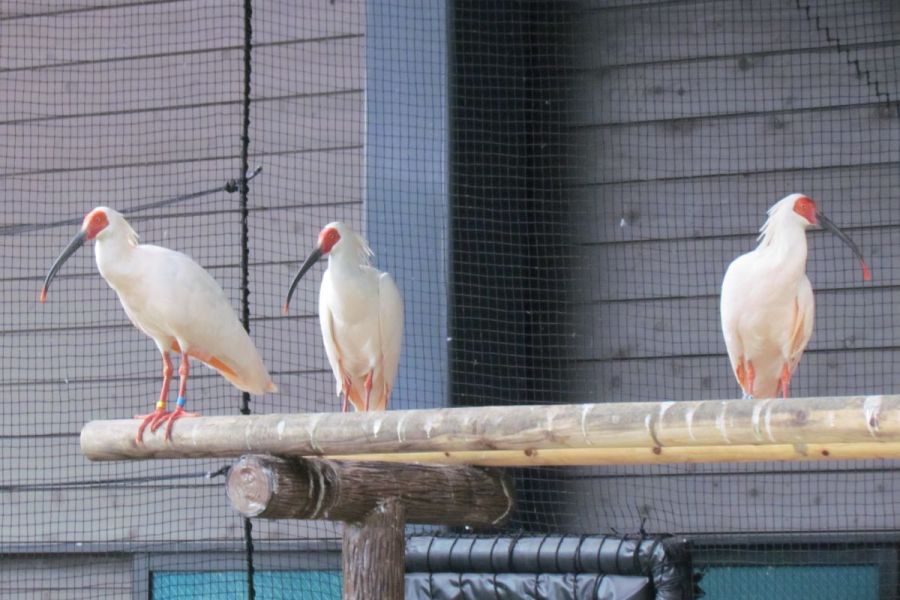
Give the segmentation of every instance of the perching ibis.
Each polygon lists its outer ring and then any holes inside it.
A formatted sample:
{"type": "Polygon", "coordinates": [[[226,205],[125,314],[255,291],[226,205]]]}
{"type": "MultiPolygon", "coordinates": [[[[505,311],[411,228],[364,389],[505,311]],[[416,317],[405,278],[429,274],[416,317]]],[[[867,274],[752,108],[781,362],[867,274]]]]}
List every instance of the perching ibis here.
{"type": "Polygon", "coordinates": [[[774,398],[780,390],[783,397],[788,398],[791,379],[813,332],[814,300],[812,288],[806,273],[807,248],[806,229],[818,225],[832,232],[850,247],[860,261],[865,281],[872,277],[857,245],[818,209],[814,201],[803,194],[790,194],[769,209],[767,222],[761,227],[757,249],[737,257],[728,267],[722,283],[720,311],[723,332],[732,370],[746,398],[774,398]]]}
{"type": "Polygon", "coordinates": [[[325,226],[319,234],[317,246],[308,257],[292,282],[283,309],[287,313],[289,303],[299,281],[322,256],[328,256],[328,266],[323,275],[319,296],[319,318],[326,354],[337,383],[337,395],[343,395],[342,412],[346,412],[348,399],[356,410],[386,410],[398,367],[403,327],[403,303],[398,289],[391,276],[369,265],[373,254],[365,239],[340,222],[334,222],[325,226]]]}
{"type": "Polygon", "coordinates": [[[65,261],[86,241],[94,240],[96,264],[101,275],[116,293],[131,322],[154,340],[162,356],[163,366],[163,384],[154,413],[134,417],[141,420],[135,439],[140,444],[147,426],[154,432],[166,422],[165,439],[170,439],[174,422],[181,417],[197,415],[184,410],[190,357],[194,357],[220,373],[238,389],[257,395],[277,390],[256,348],[235,314],[221,287],[205,270],[185,254],[154,245],[140,244],[136,233],[120,213],[107,207],[97,207],[86,215],[79,231],[55,261],[47,274],[40,298],[44,302],[51,282],[65,261]],[[173,372],[169,352],[179,353],[181,357],[179,368],[180,383],[175,411],[167,411],[169,387],[173,372]]]}

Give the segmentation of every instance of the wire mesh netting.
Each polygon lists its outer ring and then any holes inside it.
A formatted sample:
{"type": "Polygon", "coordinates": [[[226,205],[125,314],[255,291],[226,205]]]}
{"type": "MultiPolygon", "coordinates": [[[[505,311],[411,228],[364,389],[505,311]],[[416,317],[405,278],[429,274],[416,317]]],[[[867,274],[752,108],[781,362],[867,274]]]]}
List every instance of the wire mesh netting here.
{"type": "MultiPolygon", "coordinates": [[[[318,326],[318,289],[324,264],[302,279],[287,316],[280,313],[287,287],[326,222],[343,221],[369,238],[376,266],[392,273],[406,301],[404,343],[391,408],[740,398],[722,340],[718,303],[723,272],[735,257],[752,249],[769,207],[792,191],[807,194],[863,248],[874,278],[864,283],[852,253],[833,236],[810,229],[807,271],[816,297],[816,330],[791,384],[796,397],[892,393],[898,386],[895,358],[900,169],[900,11],[888,0],[455,1],[424,3],[412,0],[59,2],[11,0],[0,9],[0,168],[7,200],[0,225],[3,268],[0,384],[6,396],[0,421],[0,596],[28,598],[339,598],[340,526],[324,521],[252,521],[252,528],[228,506],[221,476],[229,460],[89,463],[78,449],[79,428],[89,420],[126,418],[153,411],[162,378],[159,354],[151,339],[136,329],[99,273],[89,244],[65,263],[42,306],[37,300],[46,271],[95,205],[122,211],[143,242],[186,252],[219,282],[238,317],[242,317],[280,392],[246,398],[222,376],[194,363],[186,408],[208,414],[326,412],[340,409],[318,326]],[[263,167],[242,191],[243,171],[263,167]]],[[[500,534],[674,534],[689,540],[706,598],[897,598],[898,482],[895,460],[516,469],[519,508],[500,534]]]]}

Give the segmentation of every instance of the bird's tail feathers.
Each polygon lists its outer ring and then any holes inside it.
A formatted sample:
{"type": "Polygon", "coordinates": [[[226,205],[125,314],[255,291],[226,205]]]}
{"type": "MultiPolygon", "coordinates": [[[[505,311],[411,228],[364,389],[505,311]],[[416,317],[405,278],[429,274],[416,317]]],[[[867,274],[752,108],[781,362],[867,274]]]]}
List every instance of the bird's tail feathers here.
{"type": "Polygon", "coordinates": [[[254,377],[259,373],[242,374],[227,364],[222,360],[215,356],[210,356],[198,355],[193,352],[189,352],[190,355],[197,359],[218,372],[237,388],[248,393],[256,395],[260,395],[277,392],[278,388],[265,371],[263,366],[264,379],[260,377],[254,377]]]}

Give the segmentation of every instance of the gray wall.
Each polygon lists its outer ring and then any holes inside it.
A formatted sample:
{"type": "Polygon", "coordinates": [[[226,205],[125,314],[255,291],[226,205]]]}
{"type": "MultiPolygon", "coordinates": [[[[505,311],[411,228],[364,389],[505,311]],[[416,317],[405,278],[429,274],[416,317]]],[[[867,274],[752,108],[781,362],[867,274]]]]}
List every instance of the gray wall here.
{"type": "MultiPolygon", "coordinates": [[[[583,254],[583,287],[579,289],[582,381],[586,394],[604,401],[680,400],[740,397],[730,370],[719,326],[718,297],[722,275],[732,258],[751,249],[768,207],[789,192],[805,192],[859,243],[873,268],[874,281],[865,285],[853,255],[833,237],[811,232],[808,272],[817,296],[816,330],[793,382],[792,393],[799,396],[897,392],[900,374],[895,368],[900,321],[894,308],[900,298],[896,223],[900,132],[896,113],[884,100],[900,98],[900,12],[889,1],[812,3],[810,14],[783,0],[655,2],[585,1],[577,41],[579,90],[572,108],[580,143],[577,225],[583,254]]],[[[900,491],[893,463],[871,462],[836,465],[738,465],[579,469],[575,504],[595,528],[634,531],[646,515],[648,530],[689,533],[885,529],[900,525],[893,509],[900,491]]]]}

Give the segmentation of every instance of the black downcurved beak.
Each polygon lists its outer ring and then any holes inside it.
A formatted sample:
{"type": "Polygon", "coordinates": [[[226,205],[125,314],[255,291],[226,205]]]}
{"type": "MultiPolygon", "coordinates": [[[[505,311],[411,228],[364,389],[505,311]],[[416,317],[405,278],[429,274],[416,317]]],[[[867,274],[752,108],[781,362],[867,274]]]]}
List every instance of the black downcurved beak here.
{"type": "Polygon", "coordinates": [[[67,259],[79,249],[83,245],[87,238],[87,232],[83,230],[76,234],[52,265],[46,277],[41,291],[40,298],[41,303],[45,302],[50,283],[67,259]]]}
{"type": "Polygon", "coordinates": [[[305,274],[323,255],[323,251],[318,247],[313,250],[306,260],[293,280],[289,289],[286,300],[283,306],[283,313],[287,314],[290,301],[295,290],[300,280],[305,274]]]}
{"type": "Polygon", "coordinates": [[[825,229],[829,231],[835,235],[848,246],[849,246],[859,260],[863,271],[863,278],[867,281],[871,279],[871,273],[865,261],[862,253],[858,246],[852,240],[849,236],[839,229],[837,225],[819,211],[816,215],[820,225],[825,229]]]}

